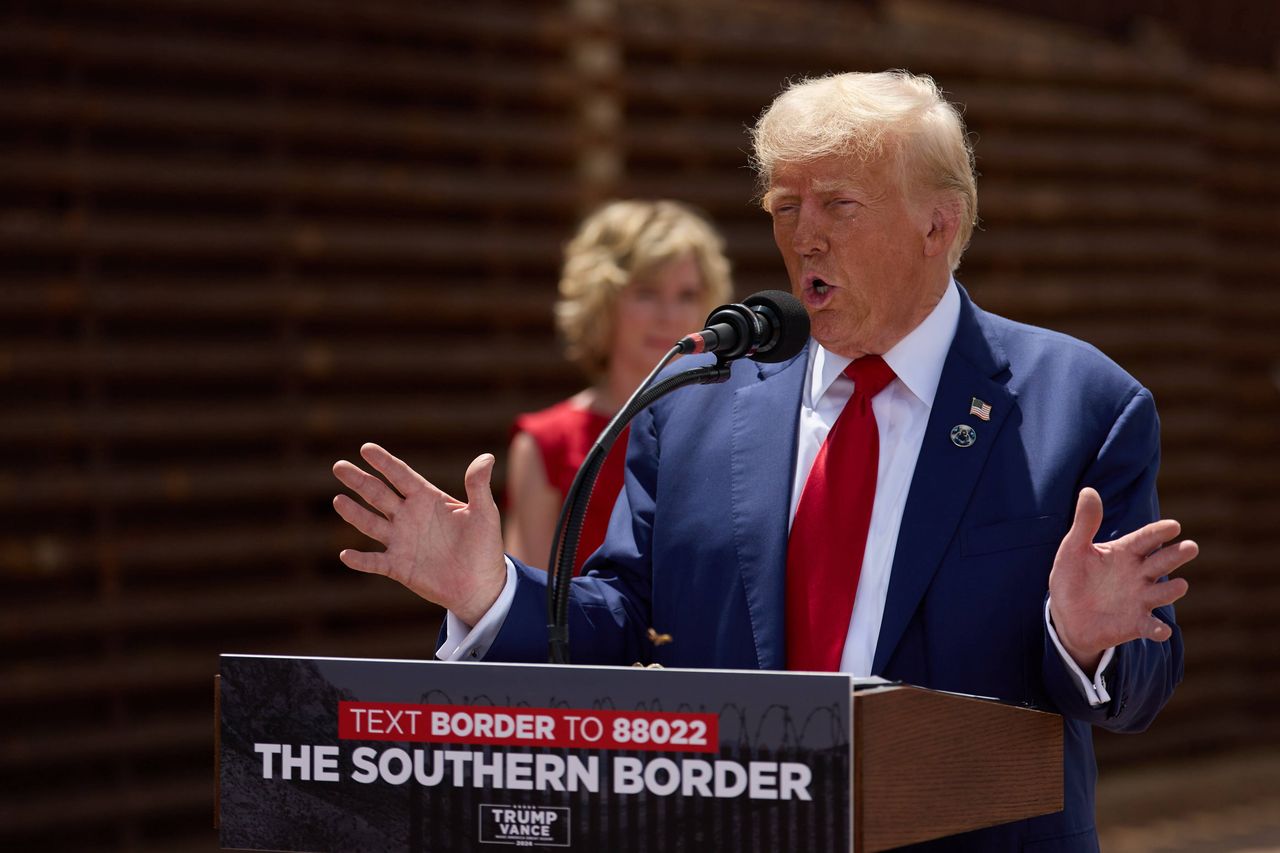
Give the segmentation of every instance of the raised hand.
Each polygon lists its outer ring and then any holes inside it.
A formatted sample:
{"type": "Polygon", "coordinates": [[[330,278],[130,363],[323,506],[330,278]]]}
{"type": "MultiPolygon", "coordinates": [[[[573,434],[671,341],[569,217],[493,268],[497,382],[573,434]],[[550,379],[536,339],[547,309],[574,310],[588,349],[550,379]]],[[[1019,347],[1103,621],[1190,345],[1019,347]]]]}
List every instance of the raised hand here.
{"type": "Polygon", "coordinates": [[[346,566],[359,571],[380,574],[394,579],[423,598],[446,607],[466,624],[475,624],[498,598],[506,579],[499,513],[489,487],[494,461],[492,454],[484,454],[472,461],[465,475],[467,502],[461,502],[442,491],[382,447],[368,442],[361,447],[361,456],[374,469],[384,475],[393,488],[345,459],[332,466],[335,476],[377,512],[372,512],[345,494],[336,496],[332,504],[339,515],[356,529],[386,546],[382,552],[343,550],[338,557],[346,566]]]}
{"type": "Polygon", "coordinates": [[[1095,544],[1093,540],[1103,520],[1103,504],[1096,490],[1087,487],[1080,492],[1073,525],[1061,543],[1049,578],[1050,610],[1054,628],[1067,651],[1086,673],[1094,670],[1106,649],[1140,637],[1163,643],[1172,635],[1171,627],[1151,613],[1157,607],[1170,604],[1186,595],[1188,583],[1181,579],[1159,580],[1196,557],[1199,547],[1190,539],[1162,548],[1180,533],[1180,523],[1169,519],[1159,520],[1110,542],[1095,544]]]}

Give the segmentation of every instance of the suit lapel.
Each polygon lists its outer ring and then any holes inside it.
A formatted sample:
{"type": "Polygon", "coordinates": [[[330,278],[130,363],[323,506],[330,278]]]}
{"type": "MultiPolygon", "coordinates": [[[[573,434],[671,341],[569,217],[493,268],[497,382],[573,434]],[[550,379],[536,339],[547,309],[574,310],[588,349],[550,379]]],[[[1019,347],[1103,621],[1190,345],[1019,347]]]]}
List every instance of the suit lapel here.
{"type": "Polygon", "coordinates": [[[807,348],[798,357],[780,364],[739,364],[739,369],[755,367],[758,376],[734,393],[731,438],[731,508],[735,554],[744,588],[759,667],[774,670],[785,666],[784,629],[780,602],[784,601],[788,517],[796,451],[798,413],[808,359],[807,348]]]}
{"type": "Polygon", "coordinates": [[[872,670],[874,674],[882,673],[916,611],[952,539],[1003,424],[1014,406],[1015,397],[1005,384],[1008,361],[998,343],[986,334],[983,316],[961,288],[962,305],[956,335],[946,359],[921,446],[901,524],[872,670]],[[960,447],[951,439],[952,428],[965,423],[975,429],[976,439],[971,446],[960,447]],[[993,405],[989,421],[985,422],[968,413],[973,396],[993,405]]]}

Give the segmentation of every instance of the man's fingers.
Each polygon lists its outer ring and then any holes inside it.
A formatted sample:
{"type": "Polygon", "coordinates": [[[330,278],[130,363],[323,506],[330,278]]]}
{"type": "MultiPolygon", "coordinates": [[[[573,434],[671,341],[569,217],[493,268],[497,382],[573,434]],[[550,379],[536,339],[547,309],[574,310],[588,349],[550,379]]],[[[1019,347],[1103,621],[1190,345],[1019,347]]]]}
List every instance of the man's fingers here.
{"type": "Polygon", "coordinates": [[[387,546],[391,536],[392,528],[391,523],[381,516],[377,515],[362,507],[345,494],[334,497],[333,505],[338,514],[346,521],[363,534],[382,543],[387,546]]]}
{"type": "Polygon", "coordinates": [[[1150,581],[1170,574],[1196,557],[1199,551],[1198,546],[1194,541],[1186,540],[1160,549],[1145,559],[1142,564],[1142,572],[1150,581]]]}
{"type": "Polygon", "coordinates": [[[333,467],[333,472],[337,479],[350,489],[358,494],[370,505],[387,517],[391,517],[401,502],[401,498],[390,489],[385,483],[346,460],[339,460],[333,467]]]}
{"type": "Polygon", "coordinates": [[[1101,499],[1097,491],[1090,487],[1085,487],[1079,494],[1072,526],[1064,539],[1064,543],[1076,547],[1083,547],[1092,543],[1100,527],[1103,517],[1103,507],[1101,499]]]}
{"type": "Polygon", "coordinates": [[[375,443],[365,443],[361,448],[361,456],[374,468],[384,475],[391,484],[403,495],[407,497],[426,488],[434,488],[429,482],[405,463],[375,443]]]}
{"type": "Polygon", "coordinates": [[[350,568],[363,572],[385,575],[389,574],[389,566],[385,553],[381,552],[364,552],[346,549],[339,553],[339,560],[350,568]]]}
{"type": "Polygon", "coordinates": [[[478,508],[484,506],[495,505],[490,486],[492,473],[496,458],[491,454],[485,453],[473,460],[466,472],[464,480],[468,503],[473,508],[478,508]]]}
{"type": "Polygon", "coordinates": [[[1172,604],[1183,597],[1187,593],[1189,586],[1186,580],[1179,578],[1149,585],[1143,597],[1142,606],[1148,613],[1158,607],[1172,604]]]}
{"type": "Polygon", "coordinates": [[[1173,632],[1170,626],[1155,616],[1148,614],[1144,618],[1140,626],[1139,635],[1143,638],[1157,642],[1163,642],[1171,638],[1173,632]]]}
{"type": "Polygon", "coordinates": [[[1178,536],[1181,531],[1180,523],[1172,519],[1163,519],[1151,523],[1120,538],[1115,544],[1138,557],[1144,557],[1178,536]]]}

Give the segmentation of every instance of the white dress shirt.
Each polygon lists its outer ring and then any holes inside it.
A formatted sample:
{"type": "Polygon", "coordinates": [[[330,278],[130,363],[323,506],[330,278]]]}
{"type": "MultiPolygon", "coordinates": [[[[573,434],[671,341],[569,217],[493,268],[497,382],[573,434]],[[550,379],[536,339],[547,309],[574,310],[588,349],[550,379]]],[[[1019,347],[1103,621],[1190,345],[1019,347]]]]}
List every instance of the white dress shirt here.
{"type": "MultiPolygon", "coordinates": [[[[922,441],[945,360],[956,331],[960,310],[959,288],[952,279],[939,303],[923,322],[882,356],[896,376],[872,402],[879,435],[877,483],[857,593],[839,669],[854,676],[869,676],[886,601],[899,530],[922,441]]],[[[790,504],[790,516],[793,520],[803,487],[823,441],[854,391],[854,382],[842,374],[851,359],[831,353],[811,339],[807,379],[804,385],[798,421],[799,437],[790,504]]],[[[442,660],[480,659],[496,636],[513,599],[516,580],[514,565],[507,559],[507,583],[496,603],[474,627],[468,627],[450,612],[447,616],[446,640],[436,654],[442,660]]],[[[1088,678],[1061,645],[1045,607],[1046,627],[1065,664],[1075,673],[1083,694],[1094,706],[1110,701],[1102,676],[1115,650],[1106,651],[1093,679],[1088,678]]]]}
{"type": "MultiPolygon", "coordinates": [[[[882,356],[896,377],[871,401],[879,435],[877,479],[864,556],[851,620],[839,670],[858,676],[870,675],[888,590],[890,574],[907,497],[941,372],[958,323],[960,303],[957,287],[951,283],[936,308],[917,327],[882,356]]],[[[793,521],[803,488],[822,443],[853,393],[855,383],[842,373],[853,359],[831,353],[811,339],[809,346],[809,374],[803,390],[799,418],[798,452],[793,479],[790,517],[793,521]]]]}

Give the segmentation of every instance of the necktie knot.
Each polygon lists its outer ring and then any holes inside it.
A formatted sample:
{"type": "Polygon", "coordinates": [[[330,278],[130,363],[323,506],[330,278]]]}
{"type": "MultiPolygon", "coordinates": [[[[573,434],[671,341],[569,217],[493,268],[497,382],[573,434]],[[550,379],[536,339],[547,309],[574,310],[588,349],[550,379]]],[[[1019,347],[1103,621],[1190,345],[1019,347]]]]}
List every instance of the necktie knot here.
{"type": "Polygon", "coordinates": [[[846,367],[843,374],[855,382],[855,394],[861,394],[869,401],[881,392],[897,375],[879,355],[868,355],[855,360],[846,367]]]}

